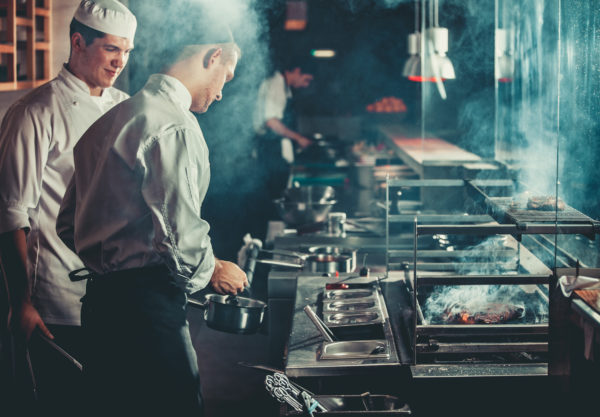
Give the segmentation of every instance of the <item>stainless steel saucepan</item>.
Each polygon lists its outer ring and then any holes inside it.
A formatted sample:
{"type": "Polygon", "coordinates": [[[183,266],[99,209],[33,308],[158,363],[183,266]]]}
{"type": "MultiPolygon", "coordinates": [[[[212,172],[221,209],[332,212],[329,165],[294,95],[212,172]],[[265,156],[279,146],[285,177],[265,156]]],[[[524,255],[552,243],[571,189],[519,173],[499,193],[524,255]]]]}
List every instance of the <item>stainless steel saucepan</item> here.
{"type": "Polygon", "coordinates": [[[217,330],[237,334],[252,334],[257,332],[262,324],[267,305],[261,301],[239,296],[215,294],[207,294],[204,302],[192,298],[188,298],[188,303],[191,307],[204,309],[204,318],[208,327],[217,330]]]}

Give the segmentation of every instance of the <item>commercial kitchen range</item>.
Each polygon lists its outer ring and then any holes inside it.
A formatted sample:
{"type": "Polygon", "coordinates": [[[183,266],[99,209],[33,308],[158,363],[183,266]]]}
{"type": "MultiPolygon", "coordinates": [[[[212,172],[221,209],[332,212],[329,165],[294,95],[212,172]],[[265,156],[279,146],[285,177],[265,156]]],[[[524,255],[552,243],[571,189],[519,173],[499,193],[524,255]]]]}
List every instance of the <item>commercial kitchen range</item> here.
{"type": "MultiPolygon", "coordinates": [[[[269,293],[271,352],[274,363],[282,359],[286,374],[291,377],[321,377],[351,375],[378,375],[409,367],[413,378],[548,376],[550,319],[552,307],[550,288],[555,285],[557,276],[574,272],[577,260],[554,244],[554,234],[570,234],[593,240],[600,229],[600,224],[570,206],[558,211],[529,210],[519,200],[525,191],[506,166],[469,157],[466,152],[440,139],[426,145],[429,156],[433,148],[439,148],[446,159],[420,160],[414,149],[415,140],[403,138],[385,126],[381,132],[403,167],[375,166],[372,196],[380,210],[375,215],[359,218],[348,217],[344,235],[330,233],[325,226],[301,233],[278,222],[271,222],[269,233],[274,248],[307,252],[310,247],[334,247],[357,251],[355,271],[342,273],[316,273],[305,270],[273,267],[269,275],[269,293]],[[305,312],[309,305],[333,331],[335,340],[328,342],[305,312]],[[496,173],[481,181],[478,173],[491,170],[496,173]],[[551,261],[556,251],[560,260],[555,272],[551,261]],[[327,319],[337,312],[342,324],[327,319]],[[338,310],[330,307],[339,296],[338,310]],[[393,177],[380,175],[387,170],[393,177]],[[434,175],[444,179],[422,178],[434,175]]],[[[579,265],[581,274],[598,276],[598,270],[579,265]]],[[[359,195],[357,188],[346,186],[342,194],[359,195]]]]}
{"type": "MultiPolygon", "coordinates": [[[[600,302],[595,307],[581,290],[566,298],[557,284],[560,278],[600,277],[598,182],[597,166],[598,138],[597,4],[593,1],[560,2],[556,0],[471,2],[439,1],[443,16],[462,19],[449,27],[450,49],[436,56],[435,32],[436,1],[414,1],[415,31],[407,40],[421,40],[401,72],[399,65],[390,65],[389,95],[408,98],[406,114],[362,114],[362,130],[339,112],[325,122],[309,111],[304,131],[340,135],[352,129],[348,142],[364,139],[368,146],[353,146],[353,157],[333,165],[346,176],[312,174],[310,167],[297,167],[293,177],[302,185],[335,179],[337,204],[331,211],[346,213],[345,234],[330,232],[326,224],[287,229],[282,222],[270,222],[267,241],[274,249],[307,252],[316,246],[356,251],[356,268],[351,272],[325,274],[273,266],[268,275],[270,361],[298,380],[320,381],[314,389],[320,391],[328,381],[385,381],[381,393],[400,394],[416,409],[459,416],[459,410],[446,407],[488,396],[470,411],[495,414],[504,402],[514,402],[518,391],[524,401],[537,404],[528,410],[547,415],[558,400],[567,404],[566,409],[585,408],[597,387],[598,363],[591,354],[600,352],[600,302]],[[439,60],[451,59],[456,65],[456,77],[424,73],[439,60]],[[577,372],[596,381],[570,385],[577,372]],[[411,79],[412,62],[420,62],[422,72],[411,79]],[[493,380],[491,388],[479,382],[493,380]],[[320,318],[333,334],[322,328],[320,318]],[[318,318],[306,313],[308,306],[318,318]]],[[[506,406],[502,414],[523,415],[506,406]]]]}

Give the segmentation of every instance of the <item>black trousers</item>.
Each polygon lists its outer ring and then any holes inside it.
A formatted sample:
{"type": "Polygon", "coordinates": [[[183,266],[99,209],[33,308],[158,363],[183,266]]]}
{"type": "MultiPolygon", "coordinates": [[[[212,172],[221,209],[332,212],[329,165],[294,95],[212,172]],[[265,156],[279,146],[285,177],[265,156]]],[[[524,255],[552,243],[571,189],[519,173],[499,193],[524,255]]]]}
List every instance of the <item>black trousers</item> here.
{"type": "Polygon", "coordinates": [[[186,295],[174,282],[165,267],[135,269],[112,273],[88,281],[87,289],[82,308],[82,324],[85,342],[85,352],[83,361],[88,413],[99,416],[152,416],[157,415],[190,416],[202,416],[202,402],[196,354],[192,346],[186,314],[186,295]]]}

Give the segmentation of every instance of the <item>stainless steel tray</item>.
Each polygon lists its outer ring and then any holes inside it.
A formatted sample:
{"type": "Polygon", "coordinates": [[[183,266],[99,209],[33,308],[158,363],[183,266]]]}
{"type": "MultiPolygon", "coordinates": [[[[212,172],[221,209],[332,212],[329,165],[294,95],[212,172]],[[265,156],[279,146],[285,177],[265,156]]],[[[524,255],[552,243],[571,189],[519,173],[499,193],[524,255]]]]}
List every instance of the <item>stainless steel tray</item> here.
{"type": "Polygon", "coordinates": [[[324,321],[327,326],[346,326],[365,325],[382,323],[384,320],[381,310],[377,309],[378,310],[360,311],[342,312],[326,313],[324,316],[324,321]]]}
{"type": "Polygon", "coordinates": [[[364,298],[373,297],[375,293],[374,289],[366,288],[360,289],[346,289],[326,290],[324,294],[324,300],[342,300],[364,298]]]}
{"type": "Polygon", "coordinates": [[[335,359],[364,359],[389,358],[390,354],[390,346],[386,340],[357,340],[353,341],[346,341],[326,342],[322,344],[318,357],[322,360],[335,359]]]}
{"type": "Polygon", "coordinates": [[[323,312],[345,312],[368,311],[375,310],[379,309],[379,304],[377,299],[373,297],[371,297],[364,299],[351,299],[328,301],[323,302],[323,312]]]}

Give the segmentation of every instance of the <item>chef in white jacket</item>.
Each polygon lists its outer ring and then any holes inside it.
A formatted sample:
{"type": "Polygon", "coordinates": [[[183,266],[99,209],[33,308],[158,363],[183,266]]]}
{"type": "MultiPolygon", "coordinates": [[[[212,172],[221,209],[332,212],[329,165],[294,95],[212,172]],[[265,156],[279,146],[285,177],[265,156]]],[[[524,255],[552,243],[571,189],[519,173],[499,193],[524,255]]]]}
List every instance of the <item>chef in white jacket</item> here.
{"type": "Polygon", "coordinates": [[[89,128],[74,149],[75,171],[64,197],[56,226],[60,238],[78,254],[93,275],[89,278],[82,308],[82,325],[86,341],[83,368],[86,384],[87,404],[93,415],[111,416],[117,403],[119,415],[136,416],[202,416],[199,369],[186,318],[187,296],[209,285],[219,293],[236,294],[249,284],[245,274],[236,264],[215,258],[209,235],[209,225],[202,217],[202,204],[210,182],[209,152],[201,129],[193,113],[205,113],[213,102],[221,100],[225,83],[233,79],[240,51],[227,27],[209,19],[192,5],[183,17],[165,11],[165,31],[170,34],[166,45],[157,43],[155,56],[163,70],[149,77],[145,86],[131,98],[114,107],[89,128]]]}
{"type": "MultiPolygon", "coordinates": [[[[127,63],[132,48],[137,18],[117,0],[83,0],[76,9],[70,27],[70,57],[55,79],[34,90],[13,104],[3,119],[0,134],[0,254],[10,294],[12,330],[29,338],[37,328],[71,353],[78,353],[81,300],[85,290],[84,283],[71,283],[67,273],[82,266],[78,257],[62,243],[55,231],[56,218],[64,192],[74,170],[72,149],[86,129],[105,112],[129,96],[112,86],[127,63]]],[[[43,366],[48,365],[44,352],[36,353],[34,344],[42,342],[35,337],[31,342],[31,354],[38,381],[40,398],[51,397],[54,403],[61,403],[60,393],[68,391],[66,387],[57,387],[56,392],[51,392],[55,383],[49,382],[49,389],[44,386],[47,376],[43,366]]],[[[55,374],[50,380],[54,382],[60,381],[55,374]]]]}

